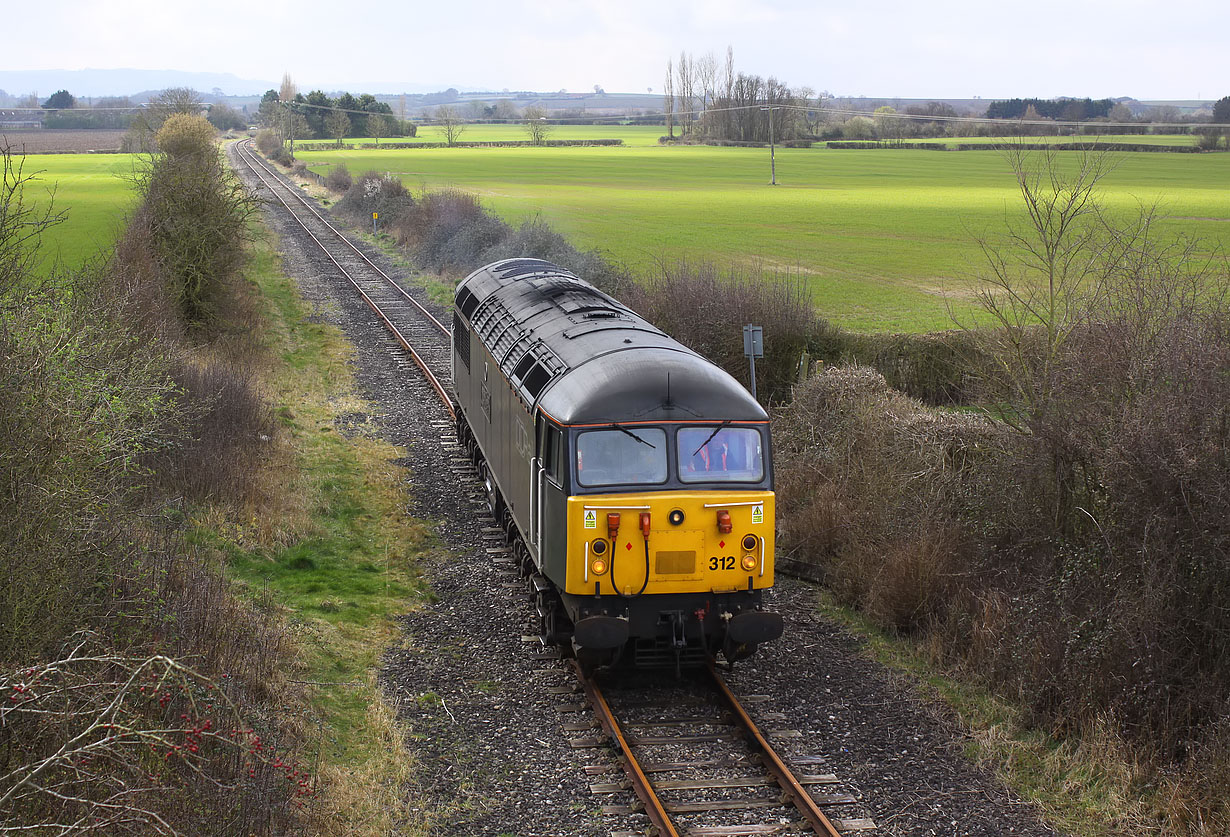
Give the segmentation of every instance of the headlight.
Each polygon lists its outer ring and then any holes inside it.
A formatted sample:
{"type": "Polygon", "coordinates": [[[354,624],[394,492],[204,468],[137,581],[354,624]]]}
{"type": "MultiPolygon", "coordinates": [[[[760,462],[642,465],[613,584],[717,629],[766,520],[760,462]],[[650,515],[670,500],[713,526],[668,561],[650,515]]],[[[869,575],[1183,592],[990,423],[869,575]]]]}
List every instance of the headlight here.
{"type": "Polygon", "coordinates": [[[750,555],[744,555],[741,560],[741,564],[744,570],[751,571],[756,567],[757,561],[756,556],[748,554],[750,555]]]}

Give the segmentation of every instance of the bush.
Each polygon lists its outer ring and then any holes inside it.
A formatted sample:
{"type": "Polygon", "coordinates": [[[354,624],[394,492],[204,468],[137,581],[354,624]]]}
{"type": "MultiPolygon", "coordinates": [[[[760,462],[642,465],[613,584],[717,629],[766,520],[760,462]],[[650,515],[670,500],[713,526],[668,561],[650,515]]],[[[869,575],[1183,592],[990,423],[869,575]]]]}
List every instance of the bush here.
{"type": "Polygon", "coordinates": [[[414,206],[415,202],[409,192],[397,177],[370,170],[354,179],[352,185],[334,207],[334,211],[357,223],[370,225],[373,212],[378,213],[383,224],[388,228],[397,225],[400,217],[414,206]]]}
{"type": "Polygon", "coordinates": [[[338,163],[331,166],[327,175],[324,181],[324,185],[331,191],[335,193],[342,194],[348,191],[353,184],[353,179],[349,170],[344,163],[338,163]]]}
{"type": "Polygon", "coordinates": [[[216,132],[213,126],[203,118],[190,116],[183,114],[172,114],[155,135],[157,150],[171,159],[182,161],[218,155],[214,143],[216,132]]]}
{"type": "Polygon", "coordinates": [[[776,414],[774,428],[780,534],[778,550],[814,564],[827,584],[845,601],[862,607],[892,628],[918,631],[944,614],[957,579],[976,565],[978,536],[990,532],[977,521],[1003,521],[1005,510],[1012,507],[1011,493],[996,483],[1009,474],[1010,434],[981,417],[937,411],[894,391],[879,373],[862,366],[827,367],[794,390],[795,399],[776,414]]]}
{"type": "Polygon", "coordinates": [[[872,120],[861,116],[854,116],[847,120],[842,127],[842,133],[845,138],[855,140],[870,140],[875,138],[875,125],[872,120]]]}
{"type": "Polygon", "coordinates": [[[749,365],[743,353],[742,325],[751,324],[763,326],[765,357],[757,362],[758,397],[764,404],[788,400],[791,388],[798,377],[800,360],[808,345],[829,327],[815,315],[803,277],[787,274],[768,277],[755,268],[729,268],[724,271],[711,263],[682,261],[661,266],[659,273],[640,282],[626,282],[619,290],[620,300],[678,340],[708,358],[742,381],[748,381],[749,365]]]}
{"type": "Polygon", "coordinates": [[[856,364],[873,368],[882,374],[893,388],[931,405],[961,405],[974,403],[977,389],[977,372],[987,361],[978,332],[958,331],[930,334],[861,334],[829,329],[820,338],[812,340],[809,349],[813,358],[832,364],[856,364]]]}
{"type": "Polygon", "coordinates": [[[626,281],[625,274],[618,268],[605,260],[596,251],[579,251],[561,234],[552,229],[547,223],[537,217],[525,221],[501,241],[481,254],[476,266],[500,259],[519,257],[544,259],[570,271],[594,285],[613,293],[626,281]]]}
{"type": "Polygon", "coordinates": [[[206,326],[214,317],[217,290],[242,265],[248,220],[258,205],[239,181],[224,167],[213,141],[214,130],[203,118],[178,114],[169,118],[157,135],[159,147],[166,149],[151,159],[137,183],[144,199],[132,223],[149,231],[159,269],[174,291],[184,320],[192,326],[206,326]]]}
{"type": "Polygon", "coordinates": [[[283,143],[279,134],[271,129],[263,129],[257,132],[254,141],[259,151],[263,154],[271,158],[277,150],[283,148],[283,143]]]}
{"type": "Polygon", "coordinates": [[[509,226],[484,210],[476,197],[469,193],[455,190],[424,193],[415,207],[399,218],[395,230],[399,244],[409,248],[422,268],[437,271],[453,271],[467,273],[479,265],[483,253],[488,251],[509,234],[509,226]]]}
{"type": "MultiPolygon", "coordinates": [[[[0,693],[7,695],[0,747],[6,764],[0,780],[0,820],[8,830],[63,831],[65,822],[99,833],[286,833],[292,824],[295,789],[280,767],[297,738],[278,713],[299,698],[282,687],[274,697],[270,681],[289,648],[276,611],[234,598],[219,566],[181,538],[183,491],[162,492],[167,476],[153,469],[203,440],[192,433],[204,415],[215,415],[223,449],[263,420],[263,412],[224,387],[218,393],[235,404],[195,403],[193,390],[212,397],[213,378],[181,388],[174,379],[188,355],[177,296],[161,270],[165,230],[155,230],[156,212],[145,209],[112,258],[42,283],[29,272],[47,216],[30,213],[21,203],[21,179],[4,153],[4,187],[0,197],[0,474],[0,693]],[[252,412],[255,421],[220,424],[225,410],[252,412]]],[[[189,141],[197,126],[164,135],[165,159],[211,160],[189,141]]],[[[224,456],[235,468],[218,481],[242,484],[260,458],[224,456]]],[[[165,187],[159,160],[153,186],[165,187]]]]}

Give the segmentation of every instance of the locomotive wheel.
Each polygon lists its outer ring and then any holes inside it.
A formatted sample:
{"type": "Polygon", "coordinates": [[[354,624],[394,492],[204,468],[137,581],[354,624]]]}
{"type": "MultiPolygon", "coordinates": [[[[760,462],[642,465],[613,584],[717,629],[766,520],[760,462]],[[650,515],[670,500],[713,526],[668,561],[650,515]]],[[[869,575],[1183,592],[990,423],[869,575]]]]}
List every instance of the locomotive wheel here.
{"type": "Polygon", "coordinates": [[[521,578],[528,579],[535,570],[529,550],[519,538],[515,540],[513,547],[513,557],[517,564],[521,578]]]}

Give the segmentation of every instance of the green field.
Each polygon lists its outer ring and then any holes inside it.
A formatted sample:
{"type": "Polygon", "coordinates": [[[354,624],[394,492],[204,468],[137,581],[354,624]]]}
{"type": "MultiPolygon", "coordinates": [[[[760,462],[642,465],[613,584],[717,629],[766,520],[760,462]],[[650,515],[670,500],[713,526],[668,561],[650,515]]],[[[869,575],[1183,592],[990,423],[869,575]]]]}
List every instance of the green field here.
{"type": "MultiPolygon", "coordinates": [[[[664,126],[635,126],[611,124],[593,125],[553,125],[546,137],[550,140],[586,140],[618,138],[623,140],[624,145],[637,147],[656,146],[659,138],[665,134],[664,126]]],[[[464,142],[528,141],[529,137],[524,126],[519,124],[473,124],[465,126],[458,140],[464,142]]],[[[392,137],[381,139],[380,143],[442,143],[446,141],[443,131],[439,126],[419,126],[416,137],[392,137]]],[[[346,139],[347,143],[375,142],[372,138],[346,139]]]]}
{"type": "MultiPolygon", "coordinates": [[[[966,305],[980,258],[974,236],[1004,228],[1005,220],[1020,213],[1015,181],[1004,158],[996,152],[933,152],[882,150],[777,149],[777,187],[770,186],[768,149],[646,146],[541,148],[462,148],[300,152],[300,158],[322,173],[334,162],[344,162],[354,174],[371,169],[395,173],[412,189],[455,187],[478,193],[489,208],[513,222],[539,215],[584,248],[596,248],[642,272],[660,260],[687,258],[794,271],[809,278],[819,310],[837,323],[859,330],[925,331],[951,327],[949,305],[966,305]]],[[[1130,213],[1140,202],[1161,204],[1164,232],[1185,232],[1220,246],[1230,242],[1230,205],[1224,190],[1230,183],[1230,154],[1136,153],[1115,153],[1116,168],[1104,181],[1104,201],[1116,212],[1130,213]]],[[[1079,153],[1062,152],[1060,158],[1069,166],[1079,153]]],[[[608,129],[609,136],[624,136],[623,129],[608,129]]]]}
{"type": "Polygon", "coordinates": [[[17,162],[24,160],[24,176],[35,176],[25,187],[23,199],[28,206],[43,208],[51,202],[55,209],[66,213],[65,221],[44,233],[42,271],[48,271],[58,259],[65,267],[75,267],[113,245],[135,201],[131,178],[136,157],[129,154],[51,154],[20,157],[17,162]]]}
{"type": "MultiPolygon", "coordinates": [[[[1196,146],[1197,137],[1190,135],[1167,134],[1159,135],[1148,135],[1107,134],[1102,135],[1052,136],[1024,137],[1024,142],[1033,144],[1072,143],[1101,143],[1105,144],[1124,143],[1166,146],[1196,146]]],[[[904,142],[943,143],[954,149],[958,144],[1000,144],[1014,142],[1016,138],[1000,137],[962,137],[956,138],[921,139],[916,140],[908,139],[904,142]]]]}
{"type": "MultiPolygon", "coordinates": [[[[626,147],[656,147],[660,137],[666,134],[665,127],[658,125],[621,125],[613,121],[607,124],[587,125],[555,125],[549,131],[548,140],[572,140],[621,139],[626,147]]],[[[1105,135],[1089,136],[1029,137],[1027,141],[1033,143],[1095,142],[1112,143],[1141,143],[1155,145],[1189,146],[1196,144],[1196,137],[1191,135],[1105,135]]],[[[517,124],[489,124],[478,123],[465,126],[459,140],[465,142],[525,141],[529,138],[524,126],[517,124]]],[[[424,144],[445,142],[444,130],[438,126],[427,125],[419,127],[416,137],[390,137],[382,139],[380,143],[407,143],[424,144]]],[[[995,144],[1012,140],[1001,137],[942,137],[935,139],[905,140],[908,142],[943,143],[954,148],[958,144],[995,144]]],[[[345,141],[354,144],[375,142],[374,138],[352,138],[345,141]]]]}

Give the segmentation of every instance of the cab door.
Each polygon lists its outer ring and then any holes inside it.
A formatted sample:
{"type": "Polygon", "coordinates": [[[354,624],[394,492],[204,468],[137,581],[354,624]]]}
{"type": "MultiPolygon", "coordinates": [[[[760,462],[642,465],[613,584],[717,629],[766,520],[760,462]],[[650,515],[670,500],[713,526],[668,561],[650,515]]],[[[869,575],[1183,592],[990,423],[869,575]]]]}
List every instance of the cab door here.
{"type": "Polygon", "coordinates": [[[562,581],[566,544],[566,508],[563,473],[565,463],[564,448],[565,435],[560,427],[539,413],[536,422],[536,453],[531,470],[531,551],[540,570],[553,580],[562,581]]]}

